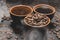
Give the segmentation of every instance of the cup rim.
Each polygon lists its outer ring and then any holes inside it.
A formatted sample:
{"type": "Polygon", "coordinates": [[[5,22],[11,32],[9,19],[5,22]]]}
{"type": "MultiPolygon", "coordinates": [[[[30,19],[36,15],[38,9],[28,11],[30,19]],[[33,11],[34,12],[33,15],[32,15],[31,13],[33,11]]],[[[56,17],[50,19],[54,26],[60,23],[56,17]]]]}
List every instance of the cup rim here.
{"type": "MultiPolygon", "coordinates": [[[[45,6],[44,5],[49,7],[52,11],[52,12],[48,14],[43,14],[45,15],[50,15],[55,13],[56,11],[56,10],[53,6],[46,4],[40,4],[33,6],[33,8],[34,12],[39,13],[41,12],[38,12],[35,10],[41,6],[45,6]]],[[[40,13],[42,14],[44,13],[40,13]]]]}
{"type": "Polygon", "coordinates": [[[16,6],[12,6],[9,11],[10,13],[11,14],[15,16],[27,16],[25,15],[17,15],[13,13],[12,14],[12,9],[16,7],[22,6],[27,7],[32,10],[31,11],[29,14],[33,12],[33,8],[27,5],[14,5],[16,6]]]}
{"type": "MultiPolygon", "coordinates": [[[[33,26],[29,24],[25,21],[25,17],[24,19],[24,23],[29,26],[32,27],[39,28],[46,27],[50,22],[51,21],[49,17],[47,16],[49,21],[46,25],[40,26],[33,26]]],[[[29,17],[29,14],[28,15],[29,17]]],[[[46,16],[46,15],[45,14],[45,16],[46,16]]]]}

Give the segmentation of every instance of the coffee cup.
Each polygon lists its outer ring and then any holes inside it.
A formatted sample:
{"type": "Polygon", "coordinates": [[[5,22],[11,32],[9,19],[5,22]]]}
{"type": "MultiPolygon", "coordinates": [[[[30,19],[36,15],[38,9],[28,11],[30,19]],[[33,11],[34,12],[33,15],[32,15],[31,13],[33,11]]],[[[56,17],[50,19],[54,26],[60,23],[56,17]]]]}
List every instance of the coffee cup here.
{"type": "Polygon", "coordinates": [[[53,18],[56,11],[56,10],[53,6],[46,4],[37,4],[39,5],[35,5],[33,8],[34,12],[35,12],[46,15],[51,19],[53,18]]]}
{"type": "Polygon", "coordinates": [[[13,22],[20,23],[21,19],[25,19],[23,18],[28,14],[32,13],[33,11],[33,10],[30,6],[24,5],[17,5],[10,8],[10,15],[13,21],[13,22]]]}

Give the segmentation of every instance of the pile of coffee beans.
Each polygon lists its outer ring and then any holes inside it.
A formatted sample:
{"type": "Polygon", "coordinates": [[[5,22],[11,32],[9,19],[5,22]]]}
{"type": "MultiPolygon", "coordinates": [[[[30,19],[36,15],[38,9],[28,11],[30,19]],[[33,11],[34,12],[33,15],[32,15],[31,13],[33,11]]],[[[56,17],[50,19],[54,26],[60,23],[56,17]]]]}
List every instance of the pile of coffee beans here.
{"type": "Polygon", "coordinates": [[[57,36],[60,40],[60,28],[55,28],[57,29],[53,30],[54,31],[52,32],[56,34],[56,38],[57,36]]]}
{"type": "Polygon", "coordinates": [[[5,30],[0,30],[0,40],[18,40],[18,37],[14,35],[11,31],[5,30]]]}
{"type": "Polygon", "coordinates": [[[25,23],[29,24],[27,25],[35,26],[38,27],[36,26],[42,27],[49,23],[49,21],[50,19],[46,16],[42,14],[36,13],[34,14],[29,14],[29,15],[25,17],[25,23]]]}

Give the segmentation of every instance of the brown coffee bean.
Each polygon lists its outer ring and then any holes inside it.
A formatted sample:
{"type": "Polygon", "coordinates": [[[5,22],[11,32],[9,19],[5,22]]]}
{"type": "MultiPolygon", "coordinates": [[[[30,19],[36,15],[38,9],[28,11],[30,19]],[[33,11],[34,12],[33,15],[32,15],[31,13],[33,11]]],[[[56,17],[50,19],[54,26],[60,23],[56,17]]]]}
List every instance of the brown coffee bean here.
{"type": "Polygon", "coordinates": [[[59,29],[55,29],[55,31],[59,31],[59,29]]]}

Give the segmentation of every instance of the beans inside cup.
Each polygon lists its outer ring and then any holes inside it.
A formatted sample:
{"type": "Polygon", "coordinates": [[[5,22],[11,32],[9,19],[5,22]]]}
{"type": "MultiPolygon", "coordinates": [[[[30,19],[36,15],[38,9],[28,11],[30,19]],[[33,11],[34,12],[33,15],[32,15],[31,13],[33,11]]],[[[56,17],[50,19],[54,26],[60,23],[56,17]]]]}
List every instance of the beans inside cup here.
{"type": "Polygon", "coordinates": [[[34,14],[30,14],[27,16],[26,16],[24,20],[25,20],[25,22],[27,25],[37,27],[37,26],[42,27],[48,24],[49,24],[50,20],[47,16],[46,16],[42,14],[36,13],[34,14]]]}

